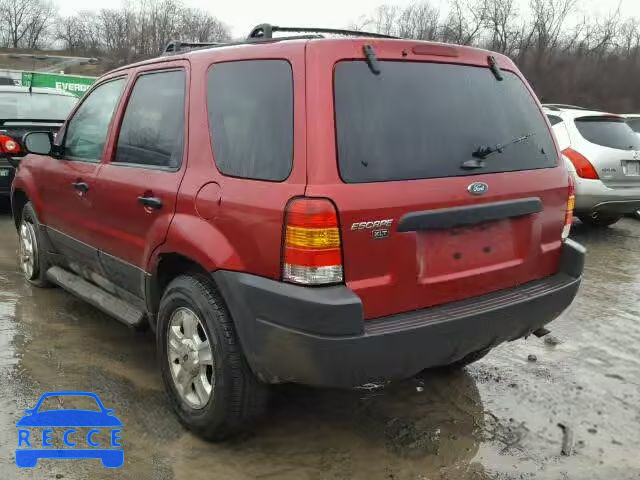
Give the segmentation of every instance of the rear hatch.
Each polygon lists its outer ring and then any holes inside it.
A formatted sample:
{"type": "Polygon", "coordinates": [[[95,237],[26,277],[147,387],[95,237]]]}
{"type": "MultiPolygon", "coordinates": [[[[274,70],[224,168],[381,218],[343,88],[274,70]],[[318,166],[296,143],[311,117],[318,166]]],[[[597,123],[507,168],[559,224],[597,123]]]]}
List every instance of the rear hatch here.
{"type": "MultiPolygon", "coordinates": [[[[370,319],[463,299],[514,286],[547,276],[557,272],[568,191],[567,172],[558,165],[558,153],[548,126],[535,98],[516,72],[502,71],[500,81],[487,65],[487,57],[473,50],[468,59],[461,52],[455,60],[423,56],[401,61],[409,49],[390,41],[385,47],[377,46],[379,74],[375,74],[365,60],[354,60],[356,52],[332,64],[333,103],[335,107],[335,155],[339,180],[309,187],[306,195],[329,197],[335,202],[341,223],[345,283],[362,298],[366,318],[370,319]]],[[[311,175],[325,178],[310,165],[311,175]]],[[[311,141],[312,150],[320,146],[311,141]]]]}
{"type": "Polygon", "coordinates": [[[640,138],[622,117],[611,115],[587,115],[575,119],[576,128],[584,140],[576,143],[575,148],[580,153],[586,157],[596,170],[601,181],[610,188],[640,188],[640,138]]]}

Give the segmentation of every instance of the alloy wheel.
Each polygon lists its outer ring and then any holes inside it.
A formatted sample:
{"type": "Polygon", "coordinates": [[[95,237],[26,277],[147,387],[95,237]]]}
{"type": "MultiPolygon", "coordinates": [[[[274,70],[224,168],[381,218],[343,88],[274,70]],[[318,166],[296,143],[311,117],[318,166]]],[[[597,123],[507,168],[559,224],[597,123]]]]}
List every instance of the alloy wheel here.
{"type": "Polygon", "coordinates": [[[194,409],[201,409],[205,407],[211,398],[215,384],[213,351],[205,330],[203,323],[193,311],[183,306],[175,310],[171,316],[167,333],[167,348],[169,365],[175,388],[182,400],[194,409]]]}
{"type": "Polygon", "coordinates": [[[27,280],[32,280],[37,274],[37,258],[38,252],[37,239],[34,227],[30,222],[23,221],[20,227],[19,234],[19,259],[21,268],[27,280]]]}

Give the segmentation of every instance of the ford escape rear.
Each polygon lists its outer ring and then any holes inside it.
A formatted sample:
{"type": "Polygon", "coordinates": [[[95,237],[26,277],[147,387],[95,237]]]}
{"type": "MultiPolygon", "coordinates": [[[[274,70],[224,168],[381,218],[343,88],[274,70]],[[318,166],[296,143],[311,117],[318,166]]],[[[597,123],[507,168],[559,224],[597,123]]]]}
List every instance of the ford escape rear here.
{"type": "Polygon", "coordinates": [[[315,36],[276,39],[270,35],[279,28],[262,24],[242,43],[233,47],[172,43],[167,50],[173,54],[107,73],[86,95],[52,146],[48,134],[29,134],[24,142],[33,153],[22,162],[14,184],[13,210],[21,241],[21,258],[26,278],[35,284],[57,283],[133,327],[147,320],[155,331],[161,370],[169,398],[182,423],[207,439],[222,439],[248,425],[265,406],[266,384],[290,382],[333,387],[350,387],[373,381],[402,379],[429,367],[469,364],[502,342],[528,335],[554,319],[573,301],[582,276],[584,249],[567,238],[572,218],[572,185],[537,100],[510,59],[481,50],[344,32],[357,38],[327,39],[315,36]],[[42,190],[37,187],[46,180],[57,184],[42,190]]]}

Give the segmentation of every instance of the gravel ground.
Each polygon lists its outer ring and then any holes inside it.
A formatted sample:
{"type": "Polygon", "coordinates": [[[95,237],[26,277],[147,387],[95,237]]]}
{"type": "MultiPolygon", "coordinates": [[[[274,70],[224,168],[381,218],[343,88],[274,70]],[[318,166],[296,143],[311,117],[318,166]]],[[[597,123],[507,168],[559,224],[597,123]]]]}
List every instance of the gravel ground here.
{"type": "Polygon", "coordinates": [[[549,327],[553,332],[546,339],[530,338],[501,346],[477,364],[455,373],[433,372],[380,389],[341,391],[285,386],[275,389],[270,412],[253,435],[223,444],[208,444],[192,436],[179,425],[164,398],[151,333],[135,333],[60,289],[36,290],[27,285],[18,272],[16,257],[17,238],[6,209],[0,216],[0,478],[131,479],[351,479],[640,479],[640,361],[637,354],[640,341],[640,221],[626,219],[609,229],[591,232],[576,222],[572,237],[587,246],[589,253],[583,285],[575,303],[549,327]],[[116,471],[103,468],[98,460],[41,460],[33,470],[18,469],[15,465],[16,422],[43,392],[57,390],[92,390],[123,422],[124,467],[116,471]],[[570,455],[561,455],[564,435],[572,436],[570,455]]]}

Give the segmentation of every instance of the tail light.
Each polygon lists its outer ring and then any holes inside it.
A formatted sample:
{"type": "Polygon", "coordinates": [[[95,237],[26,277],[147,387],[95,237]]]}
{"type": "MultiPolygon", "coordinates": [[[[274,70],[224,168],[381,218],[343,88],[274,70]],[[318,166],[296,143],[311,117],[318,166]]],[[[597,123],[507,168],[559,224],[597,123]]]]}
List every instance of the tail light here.
{"type": "Polygon", "coordinates": [[[573,211],[575,207],[575,188],[573,178],[569,174],[569,180],[568,197],[565,216],[565,222],[564,227],[562,233],[562,240],[568,239],[573,220],[573,211]]]}
{"type": "Polygon", "coordinates": [[[282,275],[284,281],[307,285],[323,285],[339,283],[343,281],[343,272],[340,234],[337,213],[333,203],[327,199],[317,198],[298,198],[290,201],[286,209],[283,254],[283,268],[282,275]]]}
{"type": "Polygon", "coordinates": [[[577,175],[582,178],[589,179],[600,179],[595,169],[588,159],[578,152],[570,148],[565,149],[561,152],[571,161],[574,166],[576,170],[577,175]]]}
{"type": "Polygon", "coordinates": [[[9,154],[13,155],[21,153],[21,148],[19,143],[11,137],[4,135],[0,135],[0,152],[9,154]]]}

